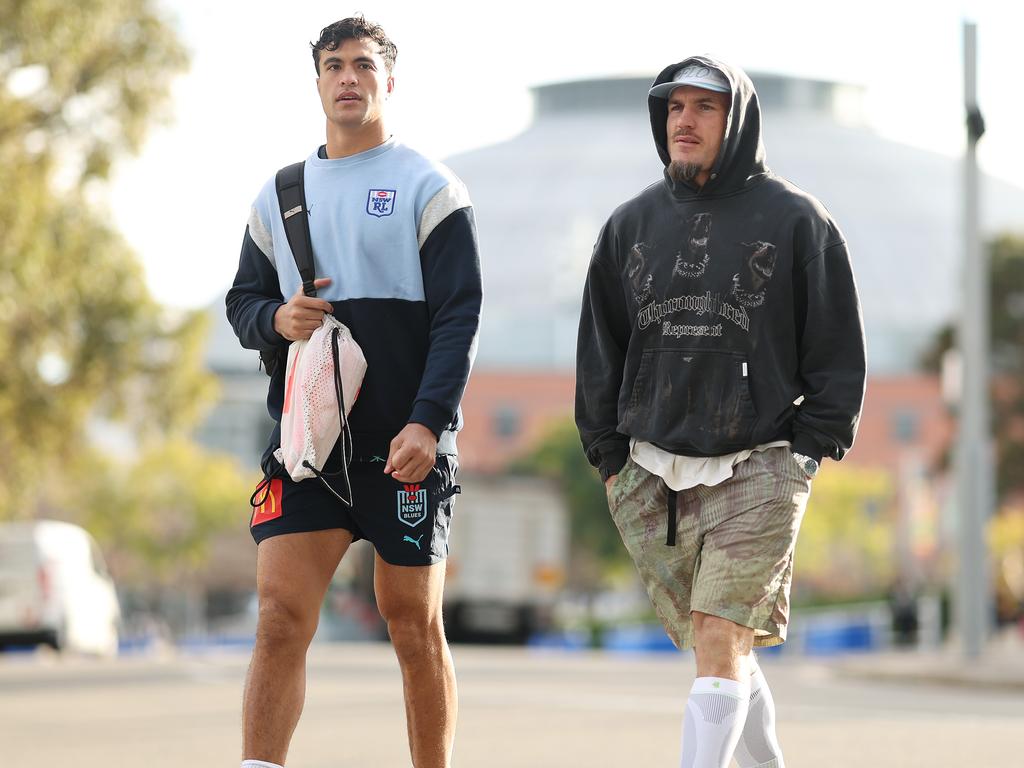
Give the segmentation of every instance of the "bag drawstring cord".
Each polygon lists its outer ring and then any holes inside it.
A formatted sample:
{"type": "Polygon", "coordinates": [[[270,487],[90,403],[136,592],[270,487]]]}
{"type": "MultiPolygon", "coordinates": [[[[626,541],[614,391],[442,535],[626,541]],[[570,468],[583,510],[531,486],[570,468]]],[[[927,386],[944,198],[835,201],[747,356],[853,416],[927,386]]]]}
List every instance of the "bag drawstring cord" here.
{"type": "Polygon", "coordinates": [[[303,460],[302,465],[311,471],[334,496],[347,506],[351,507],[353,502],[351,483],[348,473],[348,468],[352,460],[354,449],[351,431],[345,410],[343,386],[341,375],[340,356],[338,339],[340,332],[340,328],[333,328],[331,335],[331,344],[334,367],[334,380],[342,431],[341,440],[342,463],[341,468],[338,472],[330,473],[318,470],[310,464],[307,460],[303,460]],[[344,479],[344,489],[348,495],[347,499],[334,490],[326,478],[340,476],[344,479]]]}

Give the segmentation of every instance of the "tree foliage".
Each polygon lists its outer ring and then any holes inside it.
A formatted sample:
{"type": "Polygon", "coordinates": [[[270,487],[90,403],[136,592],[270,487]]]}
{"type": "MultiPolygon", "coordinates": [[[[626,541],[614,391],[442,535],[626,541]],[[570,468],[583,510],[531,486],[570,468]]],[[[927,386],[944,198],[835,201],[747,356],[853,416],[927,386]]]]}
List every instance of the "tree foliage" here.
{"type": "Polygon", "coordinates": [[[887,473],[880,470],[870,470],[828,462],[815,479],[798,537],[795,558],[794,597],[815,600],[855,599],[880,595],[890,588],[896,576],[895,528],[892,517],[892,500],[894,489],[887,473]]]}
{"type": "MultiPolygon", "coordinates": [[[[1024,493],[1024,409],[1024,299],[1024,236],[1002,235],[988,244],[990,264],[990,337],[993,376],[992,421],[998,459],[997,488],[1001,499],[1012,493],[1024,493]]],[[[925,369],[934,372],[940,371],[943,356],[955,345],[956,331],[951,324],[940,330],[922,362],[925,369]]]]}
{"type": "Polygon", "coordinates": [[[201,364],[207,324],[201,312],[171,314],[151,299],[137,258],[114,228],[100,200],[111,165],[118,157],[139,150],[147,128],[167,107],[171,80],[187,64],[185,51],[151,0],[83,0],[74,4],[44,0],[7,0],[0,9],[0,362],[0,520],[48,515],[89,524],[116,557],[128,550],[152,567],[166,571],[177,557],[187,564],[202,553],[201,536],[229,523],[241,494],[228,500],[226,493],[239,491],[236,469],[190,445],[185,437],[210,401],[216,386],[201,364]],[[97,424],[117,424],[121,455],[116,461],[97,450],[97,424]]]}
{"type": "Polygon", "coordinates": [[[147,442],[134,457],[119,460],[95,451],[83,451],[44,493],[45,505],[73,514],[75,521],[89,529],[109,552],[109,563],[119,581],[139,585],[181,583],[202,566],[209,551],[212,533],[234,525],[243,533],[249,510],[245,500],[251,491],[233,459],[209,454],[184,437],[175,437],[147,442]]]}
{"type": "Polygon", "coordinates": [[[988,527],[988,541],[993,560],[995,580],[995,592],[997,611],[1000,617],[1006,619],[1020,619],[1024,614],[1024,507],[1010,508],[990,519],[988,527]]]}
{"type": "Polygon", "coordinates": [[[570,513],[573,556],[593,558],[605,568],[618,568],[632,565],[608,509],[605,489],[596,470],[589,464],[583,451],[575,424],[570,418],[554,423],[546,436],[531,454],[517,464],[516,470],[553,479],[563,491],[570,513]]]}
{"type": "Polygon", "coordinates": [[[64,164],[63,170],[76,180],[106,176],[119,153],[138,151],[150,123],[166,108],[172,78],[185,67],[188,59],[171,26],[157,13],[153,0],[81,0],[72,4],[55,0],[6,0],[0,7],[0,166],[22,157],[34,165],[64,164]]]}

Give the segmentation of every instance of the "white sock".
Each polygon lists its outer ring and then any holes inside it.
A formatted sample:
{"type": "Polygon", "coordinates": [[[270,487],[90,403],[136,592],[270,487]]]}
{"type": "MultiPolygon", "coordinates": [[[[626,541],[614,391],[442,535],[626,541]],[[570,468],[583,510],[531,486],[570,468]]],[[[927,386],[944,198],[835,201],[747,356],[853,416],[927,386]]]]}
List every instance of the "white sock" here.
{"type": "Polygon", "coordinates": [[[284,768],[276,763],[252,759],[243,760],[241,764],[241,768],[284,768]]]}
{"type": "Polygon", "coordinates": [[[774,701],[763,672],[752,658],[752,670],[750,680],[750,696],[748,714],[734,756],[739,768],[785,768],[782,752],[777,738],[775,724],[776,719],[774,701]]]}
{"type": "Polygon", "coordinates": [[[745,722],[749,704],[750,692],[749,684],[722,678],[702,677],[695,680],[687,702],[683,728],[681,768],[728,768],[745,722]]]}

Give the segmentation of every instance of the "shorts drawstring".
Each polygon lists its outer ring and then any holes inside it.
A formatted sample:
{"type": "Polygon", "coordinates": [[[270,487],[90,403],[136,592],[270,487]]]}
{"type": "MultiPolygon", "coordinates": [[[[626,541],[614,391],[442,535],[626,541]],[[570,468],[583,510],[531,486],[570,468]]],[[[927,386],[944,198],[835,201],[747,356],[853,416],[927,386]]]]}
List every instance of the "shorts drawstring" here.
{"type": "Polygon", "coordinates": [[[250,498],[249,503],[254,509],[263,505],[270,493],[271,478],[266,476],[257,486],[250,498]],[[264,493],[257,502],[256,500],[256,496],[262,492],[264,493]]]}
{"type": "Polygon", "coordinates": [[[676,546],[677,514],[677,492],[669,487],[667,501],[667,527],[666,546],[676,546]]]}
{"type": "Polygon", "coordinates": [[[274,478],[281,476],[285,473],[283,465],[279,464],[274,458],[273,453],[269,453],[261,464],[264,477],[258,485],[249,500],[251,507],[255,509],[263,505],[266,501],[271,492],[271,483],[274,478]],[[256,500],[258,495],[259,501],[256,500]]]}

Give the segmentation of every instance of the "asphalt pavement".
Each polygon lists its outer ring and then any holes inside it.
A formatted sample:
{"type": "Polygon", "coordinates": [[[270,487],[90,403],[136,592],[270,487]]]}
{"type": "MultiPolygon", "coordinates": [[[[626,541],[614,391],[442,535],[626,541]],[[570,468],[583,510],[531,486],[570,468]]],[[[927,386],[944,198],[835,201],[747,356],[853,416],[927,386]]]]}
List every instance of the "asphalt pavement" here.
{"type": "MultiPolygon", "coordinates": [[[[50,654],[0,656],[0,763],[4,768],[237,767],[239,763],[239,717],[241,690],[249,655],[242,649],[184,654],[176,652],[107,661],[63,658],[50,654]]],[[[677,766],[683,705],[694,674],[692,658],[681,654],[628,655],[455,646],[461,701],[454,766],[528,768],[677,766]]],[[[778,704],[780,736],[789,768],[991,767],[1024,766],[1024,687],[990,683],[988,671],[972,682],[967,668],[998,669],[999,662],[965,665],[954,655],[944,657],[946,665],[965,667],[960,680],[943,680],[923,673],[939,656],[874,654],[862,657],[823,660],[766,658],[762,661],[778,704]]],[[[288,768],[382,768],[409,766],[399,672],[390,647],[384,644],[317,644],[310,653],[307,703],[288,760],[288,768]]]]}

